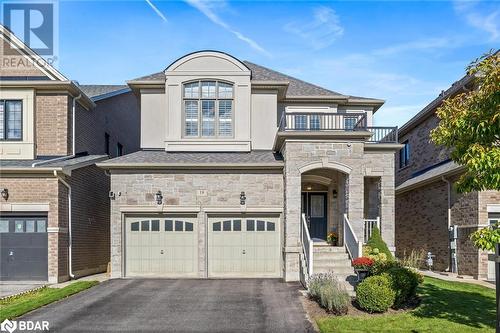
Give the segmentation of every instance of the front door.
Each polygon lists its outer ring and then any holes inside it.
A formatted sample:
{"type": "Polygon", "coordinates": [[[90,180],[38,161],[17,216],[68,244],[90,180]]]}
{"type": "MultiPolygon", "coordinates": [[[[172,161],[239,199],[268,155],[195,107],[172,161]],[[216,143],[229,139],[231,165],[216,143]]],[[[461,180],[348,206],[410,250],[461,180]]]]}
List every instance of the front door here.
{"type": "Polygon", "coordinates": [[[304,192],[303,195],[303,211],[308,219],[309,225],[309,230],[311,238],[326,240],[327,234],[327,193],[311,192],[304,192]]]}

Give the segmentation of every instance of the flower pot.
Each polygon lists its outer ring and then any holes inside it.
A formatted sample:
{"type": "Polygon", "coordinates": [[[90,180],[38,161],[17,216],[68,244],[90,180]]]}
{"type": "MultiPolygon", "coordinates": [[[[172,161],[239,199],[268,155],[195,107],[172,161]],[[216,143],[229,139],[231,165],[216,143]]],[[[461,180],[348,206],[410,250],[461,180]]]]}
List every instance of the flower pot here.
{"type": "Polygon", "coordinates": [[[369,270],[365,269],[355,269],[355,271],[357,275],[357,281],[360,282],[364,280],[368,275],[369,274],[369,270]]]}

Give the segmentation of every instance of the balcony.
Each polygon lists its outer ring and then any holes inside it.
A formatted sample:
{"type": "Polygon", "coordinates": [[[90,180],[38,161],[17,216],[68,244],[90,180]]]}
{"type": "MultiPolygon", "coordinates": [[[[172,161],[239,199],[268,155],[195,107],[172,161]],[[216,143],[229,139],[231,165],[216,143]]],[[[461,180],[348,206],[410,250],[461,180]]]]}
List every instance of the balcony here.
{"type": "Polygon", "coordinates": [[[284,112],[279,123],[279,132],[300,132],[321,133],[326,134],[329,132],[342,132],[345,137],[352,136],[352,137],[365,136],[367,142],[376,143],[398,143],[398,134],[397,127],[371,127],[367,126],[367,117],[365,113],[318,113],[306,112],[302,113],[292,112],[284,112]]]}

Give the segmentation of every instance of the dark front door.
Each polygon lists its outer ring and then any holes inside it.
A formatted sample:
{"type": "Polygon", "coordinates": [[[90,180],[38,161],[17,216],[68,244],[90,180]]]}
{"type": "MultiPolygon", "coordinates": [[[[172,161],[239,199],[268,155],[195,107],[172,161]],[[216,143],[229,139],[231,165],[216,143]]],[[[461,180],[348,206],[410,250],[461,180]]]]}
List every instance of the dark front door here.
{"type": "Polygon", "coordinates": [[[326,240],[327,234],[327,194],[319,192],[304,192],[303,195],[303,211],[308,219],[309,223],[309,230],[311,238],[326,240]]]}
{"type": "Polygon", "coordinates": [[[26,216],[20,217],[4,217],[3,215],[0,219],[0,280],[9,281],[46,281],[48,278],[48,248],[47,225],[47,217],[26,216]]]}

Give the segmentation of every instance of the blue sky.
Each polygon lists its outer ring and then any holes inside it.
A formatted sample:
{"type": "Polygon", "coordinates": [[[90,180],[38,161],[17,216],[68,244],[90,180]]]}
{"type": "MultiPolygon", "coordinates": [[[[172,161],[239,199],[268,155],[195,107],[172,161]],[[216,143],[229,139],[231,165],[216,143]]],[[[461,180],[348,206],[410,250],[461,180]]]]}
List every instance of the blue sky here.
{"type": "Polygon", "coordinates": [[[204,49],[214,49],[227,52],[241,59],[248,60],[345,94],[386,99],[386,104],[376,113],[376,125],[401,125],[462,75],[466,66],[471,60],[485,52],[500,45],[500,1],[475,1],[463,2],[439,1],[414,2],[376,1],[308,2],[282,2],[202,1],[198,0],[172,1],[145,0],[141,1],[61,1],[59,5],[59,58],[58,67],[65,75],[84,84],[120,84],[127,80],[162,70],[172,61],[189,52],[204,49]]]}

